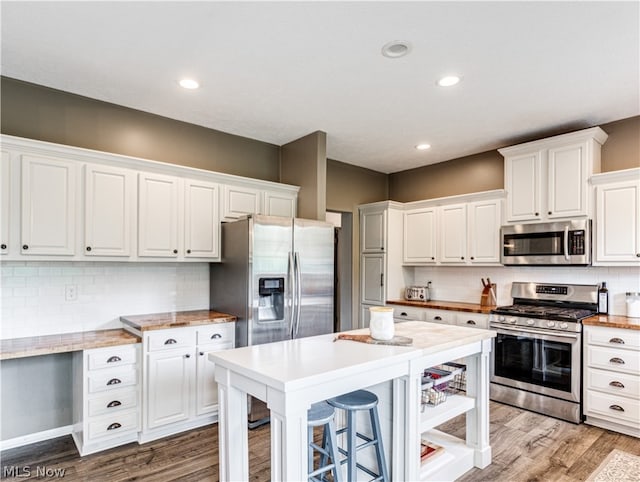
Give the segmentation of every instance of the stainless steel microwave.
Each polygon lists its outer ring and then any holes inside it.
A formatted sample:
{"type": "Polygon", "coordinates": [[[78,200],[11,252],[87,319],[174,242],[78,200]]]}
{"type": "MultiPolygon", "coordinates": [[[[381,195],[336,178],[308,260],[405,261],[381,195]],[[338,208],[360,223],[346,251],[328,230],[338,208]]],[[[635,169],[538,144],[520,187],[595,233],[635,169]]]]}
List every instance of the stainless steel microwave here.
{"type": "Polygon", "coordinates": [[[591,264],[591,219],[515,225],[506,225],[501,227],[502,250],[501,255],[501,264],[506,265],[528,265],[551,266],[567,265],[576,266],[587,266],[591,264]]]}

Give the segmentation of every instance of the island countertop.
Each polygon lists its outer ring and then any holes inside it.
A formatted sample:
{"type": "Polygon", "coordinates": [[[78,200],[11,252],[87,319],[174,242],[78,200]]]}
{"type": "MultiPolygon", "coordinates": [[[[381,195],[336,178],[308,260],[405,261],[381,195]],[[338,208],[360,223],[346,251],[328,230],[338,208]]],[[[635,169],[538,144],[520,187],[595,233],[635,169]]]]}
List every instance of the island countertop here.
{"type": "Polygon", "coordinates": [[[139,315],[120,316],[121,322],[141,332],[150,330],[154,330],[219,323],[235,322],[238,319],[233,315],[222,313],[212,310],[194,310],[190,311],[169,312],[139,315]]]}

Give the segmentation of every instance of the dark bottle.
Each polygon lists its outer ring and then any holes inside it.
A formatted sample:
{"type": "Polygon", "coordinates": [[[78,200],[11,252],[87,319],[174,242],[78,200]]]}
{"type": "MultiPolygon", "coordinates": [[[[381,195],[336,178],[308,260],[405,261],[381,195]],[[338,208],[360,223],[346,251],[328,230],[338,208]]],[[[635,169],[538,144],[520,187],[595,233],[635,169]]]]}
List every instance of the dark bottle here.
{"type": "Polygon", "coordinates": [[[603,282],[601,286],[598,291],[598,312],[601,314],[608,314],[609,307],[608,304],[608,299],[609,295],[608,290],[606,287],[606,282],[603,282]]]}

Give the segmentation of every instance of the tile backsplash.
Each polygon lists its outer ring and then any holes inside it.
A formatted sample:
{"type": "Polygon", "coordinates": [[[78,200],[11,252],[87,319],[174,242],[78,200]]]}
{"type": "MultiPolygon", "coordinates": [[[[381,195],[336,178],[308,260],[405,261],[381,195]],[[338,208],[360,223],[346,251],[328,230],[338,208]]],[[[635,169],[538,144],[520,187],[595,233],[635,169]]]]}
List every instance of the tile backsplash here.
{"type": "Polygon", "coordinates": [[[0,265],[1,316],[0,339],[73,332],[122,327],[119,316],[178,310],[205,309],[209,307],[209,263],[129,263],[107,262],[9,262],[0,265]],[[67,292],[76,288],[76,300],[66,301],[67,292]]]}
{"type": "Polygon", "coordinates": [[[498,267],[425,267],[405,268],[413,271],[413,284],[425,286],[428,281],[432,281],[432,299],[475,303],[479,303],[482,290],[481,278],[490,278],[492,282],[497,284],[497,300],[499,305],[511,304],[511,283],[515,281],[549,283],[594,284],[606,283],[609,290],[609,314],[626,315],[625,292],[640,292],[640,271],[636,267],[498,267]]]}

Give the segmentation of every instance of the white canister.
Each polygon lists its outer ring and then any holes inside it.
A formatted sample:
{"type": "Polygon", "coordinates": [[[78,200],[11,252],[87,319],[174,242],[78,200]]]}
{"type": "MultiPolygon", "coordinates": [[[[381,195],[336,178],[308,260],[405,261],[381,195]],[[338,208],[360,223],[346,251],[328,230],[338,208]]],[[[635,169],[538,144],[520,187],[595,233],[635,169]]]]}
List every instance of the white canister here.
{"type": "Polygon", "coordinates": [[[626,292],[626,311],[627,317],[640,318],[640,292],[626,292]]]}
{"type": "Polygon", "coordinates": [[[394,331],[393,308],[377,306],[375,307],[370,307],[370,333],[371,337],[377,340],[391,340],[394,336],[394,331]]]}

